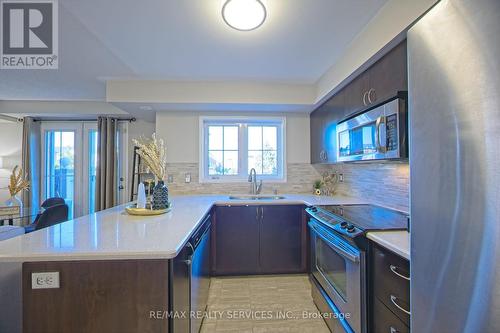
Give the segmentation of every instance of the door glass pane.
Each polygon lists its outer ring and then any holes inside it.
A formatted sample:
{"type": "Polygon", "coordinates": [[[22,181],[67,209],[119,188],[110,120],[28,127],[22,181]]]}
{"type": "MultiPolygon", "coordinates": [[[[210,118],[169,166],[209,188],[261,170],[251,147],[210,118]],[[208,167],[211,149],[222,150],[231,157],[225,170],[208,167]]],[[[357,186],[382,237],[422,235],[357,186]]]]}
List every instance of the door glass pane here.
{"type": "Polygon", "coordinates": [[[73,219],[74,209],[74,185],[75,167],[74,163],[75,157],[75,133],[72,131],[47,131],[45,135],[45,189],[44,198],[58,197],[62,197],[65,201],[69,208],[69,219],[73,219]]]}
{"type": "Polygon", "coordinates": [[[89,149],[88,154],[88,159],[89,163],[88,167],[89,171],[88,176],[89,177],[88,182],[88,201],[89,213],[95,213],[95,204],[96,182],[97,158],[97,144],[98,140],[97,139],[98,135],[97,130],[89,130],[89,140],[88,145],[89,149]]]}
{"type": "Polygon", "coordinates": [[[344,258],[338,254],[326,243],[321,238],[317,238],[316,243],[317,248],[316,253],[316,264],[317,268],[329,283],[345,301],[346,299],[347,282],[346,263],[344,258]]]}

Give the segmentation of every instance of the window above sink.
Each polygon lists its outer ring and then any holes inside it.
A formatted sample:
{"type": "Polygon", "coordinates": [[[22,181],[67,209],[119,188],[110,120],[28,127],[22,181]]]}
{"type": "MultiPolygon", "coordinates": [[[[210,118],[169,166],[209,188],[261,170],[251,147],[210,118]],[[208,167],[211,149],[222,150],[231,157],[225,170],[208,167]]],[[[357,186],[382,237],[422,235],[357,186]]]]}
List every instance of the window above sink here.
{"type": "Polygon", "coordinates": [[[285,133],[285,119],[280,117],[247,117],[243,118],[225,117],[200,117],[200,181],[205,182],[247,182],[249,173],[252,168],[256,170],[258,179],[280,182],[285,181],[286,176],[284,151],[285,133]]]}

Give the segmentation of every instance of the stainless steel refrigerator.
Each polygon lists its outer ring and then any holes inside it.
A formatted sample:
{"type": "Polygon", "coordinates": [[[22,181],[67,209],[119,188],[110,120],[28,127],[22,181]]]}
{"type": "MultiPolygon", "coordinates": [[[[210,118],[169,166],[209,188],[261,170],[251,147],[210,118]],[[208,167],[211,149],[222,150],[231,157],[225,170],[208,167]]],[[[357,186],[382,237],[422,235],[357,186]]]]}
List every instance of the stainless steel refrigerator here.
{"type": "Polygon", "coordinates": [[[408,33],[409,80],[411,243],[411,330],[416,333],[439,332],[500,332],[500,0],[442,0],[415,24],[408,33]]]}

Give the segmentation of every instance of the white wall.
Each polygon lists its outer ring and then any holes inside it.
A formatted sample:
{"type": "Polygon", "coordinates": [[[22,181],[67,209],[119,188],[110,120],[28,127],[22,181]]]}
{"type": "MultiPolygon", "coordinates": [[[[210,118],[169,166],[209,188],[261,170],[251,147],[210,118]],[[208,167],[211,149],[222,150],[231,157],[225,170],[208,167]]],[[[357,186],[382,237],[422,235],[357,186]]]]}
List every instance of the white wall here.
{"type": "Polygon", "coordinates": [[[167,159],[169,163],[199,163],[199,117],[202,116],[259,116],[282,116],[286,117],[286,153],[287,163],[310,163],[310,154],[309,115],[302,113],[285,114],[279,113],[243,113],[239,112],[225,113],[216,113],[186,112],[158,112],[156,115],[156,133],[165,140],[167,151],[167,159]]]}
{"type": "Polygon", "coordinates": [[[21,168],[22,160],[22,123],[1,122],[0,125],[0,206],[4,204],[6,200],[10,197],[7,187],[9,182],[9,178],[13,167],[18,164],[21,168]]]}

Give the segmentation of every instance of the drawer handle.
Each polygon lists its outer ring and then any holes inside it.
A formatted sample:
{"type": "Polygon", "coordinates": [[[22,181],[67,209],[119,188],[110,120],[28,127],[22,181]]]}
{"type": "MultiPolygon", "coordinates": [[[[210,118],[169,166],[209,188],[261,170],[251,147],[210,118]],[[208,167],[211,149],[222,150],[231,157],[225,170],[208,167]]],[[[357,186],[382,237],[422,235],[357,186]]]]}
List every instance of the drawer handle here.
{"type": "Polygon", "coordinates": [[[407,315],[411,315],[411,312],[405,309],[398,304],[397,301],[398,298],[396,296],[392,295],[390,295],[391,302],[400,310],[407,314],[407,315]]]}
{"type": "Polygon", "coordinates": [[[390,333],[400,333],[400,331],[395,328],[391,326],[390,329],[390,333]]]}
{"type": "Polygon", "coordinates": [[[408,281],[410,281],[410,277],[408,277],[404,275],[403,275],[397,271],[398,269],[398,267],[391,264],[390,266],[390,270],[396,275],[408,281]]]}

